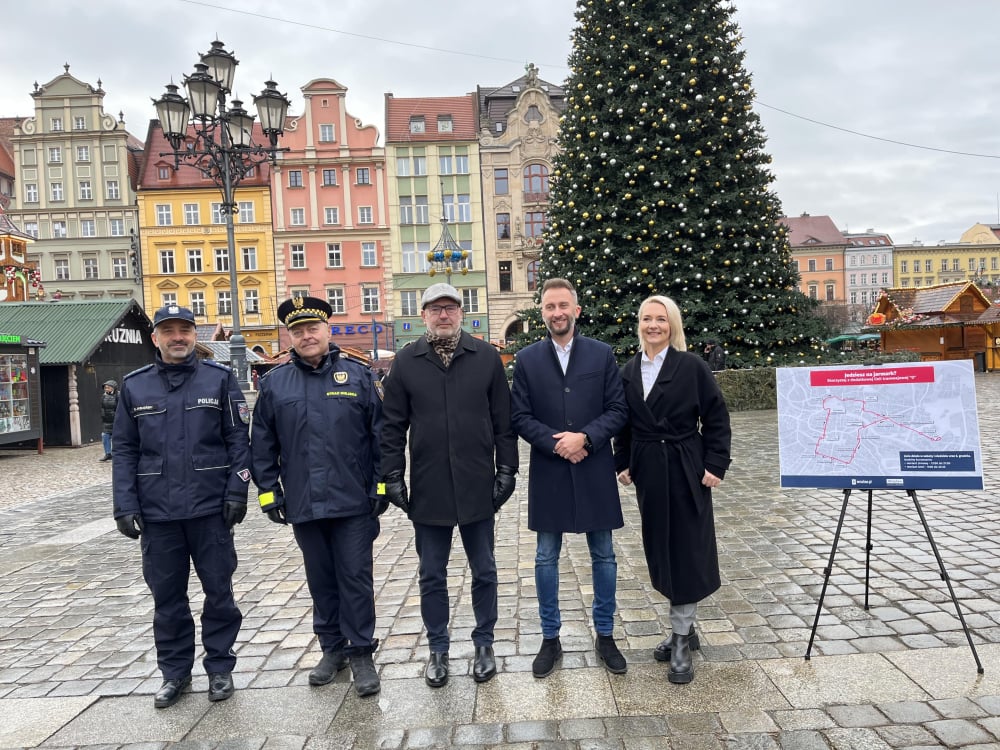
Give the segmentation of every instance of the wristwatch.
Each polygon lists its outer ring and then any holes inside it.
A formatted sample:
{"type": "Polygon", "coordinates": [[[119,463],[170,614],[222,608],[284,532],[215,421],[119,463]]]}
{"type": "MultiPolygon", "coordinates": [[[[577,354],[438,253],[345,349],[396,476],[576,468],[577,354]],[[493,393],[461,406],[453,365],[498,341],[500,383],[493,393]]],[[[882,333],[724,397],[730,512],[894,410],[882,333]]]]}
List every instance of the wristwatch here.
{"type": "Polygon", "coordinates": [[[594,446],[588,434],[583,432],[585,438],[584,443],[584,447],[588,452],[593,453],[594,451],[594,446]]]}

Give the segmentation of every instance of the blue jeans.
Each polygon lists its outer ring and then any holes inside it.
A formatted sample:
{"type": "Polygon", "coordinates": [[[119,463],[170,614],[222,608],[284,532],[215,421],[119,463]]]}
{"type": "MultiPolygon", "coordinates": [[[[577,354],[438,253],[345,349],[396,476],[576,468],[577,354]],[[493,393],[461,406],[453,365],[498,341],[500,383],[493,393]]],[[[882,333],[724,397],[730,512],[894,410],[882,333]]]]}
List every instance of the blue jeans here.
{"type": "MultiPolygon", "coordinates": [[[[585,533],[591,557],[594,594],[592,613],[595,629],[599,635],[611,635],[613,631],[613,618],[616,606],[615,600],[617,565],[613,547],[611,530],[599,530],[585,533]]],[[[537,543],[535,565],[536,587],[543,637],[549,639],[559,636],[561,621],[558,599],[559,579],[559,559],[562,543],[562,534],[557,532],[537,532],[537,543]]]]}
{"type": "Polygon", "coordinates": [[[111,433],[107,432],[102,432],[101,436],[105,455],[110,455],[112,452],[112,437],[111,433]]]}

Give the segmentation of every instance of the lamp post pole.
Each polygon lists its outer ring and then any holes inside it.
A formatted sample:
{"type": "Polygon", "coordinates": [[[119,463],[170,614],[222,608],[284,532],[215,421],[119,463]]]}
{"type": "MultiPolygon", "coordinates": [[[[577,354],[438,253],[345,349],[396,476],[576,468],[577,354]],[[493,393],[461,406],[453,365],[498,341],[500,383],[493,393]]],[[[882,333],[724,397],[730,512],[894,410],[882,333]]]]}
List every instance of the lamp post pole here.
{"type": "Polygon", "coordinates": [[[220,210],[225,216],[229,272],[232,331],[230,339],[230,363],[241,389],[249,389],[245,339],[242,333],[234,222],[234,216],[238,209],[234,193],[241,181],[252,173],[256,166],[274,160],[281,149],[277,147],[290,101],[277,90],[275,81],[267,81],[261,93],[253,98],[260,120],[260,133],[267,137],[267,143],[254,142],[254,116],[247,113],[239,99],[234,99],[227,110],[227,101],[238,60],[216,39],[209,52],[201,55],[194,72],[183,79],[189,98],[182,97],[172,82],[159,100],[154,100],[161,129],[173,150],[159,156],[173,156],[175,170],[182,164],[193,167],[220,187],[223,199],[220,210]]]}

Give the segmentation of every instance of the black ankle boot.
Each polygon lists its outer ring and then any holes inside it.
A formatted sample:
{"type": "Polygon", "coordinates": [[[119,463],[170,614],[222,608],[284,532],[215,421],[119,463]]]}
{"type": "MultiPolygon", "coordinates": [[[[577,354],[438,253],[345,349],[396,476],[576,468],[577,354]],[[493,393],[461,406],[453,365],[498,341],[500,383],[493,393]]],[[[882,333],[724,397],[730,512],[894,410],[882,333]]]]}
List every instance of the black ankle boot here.
{"type": "Polygon", "coordinates": [[[675,684],[686,684],[692,681],[694,677],[694,670],[690,645],[690,636],[674,634],[671,640],[671,653],[668,681],[675,684]]]}

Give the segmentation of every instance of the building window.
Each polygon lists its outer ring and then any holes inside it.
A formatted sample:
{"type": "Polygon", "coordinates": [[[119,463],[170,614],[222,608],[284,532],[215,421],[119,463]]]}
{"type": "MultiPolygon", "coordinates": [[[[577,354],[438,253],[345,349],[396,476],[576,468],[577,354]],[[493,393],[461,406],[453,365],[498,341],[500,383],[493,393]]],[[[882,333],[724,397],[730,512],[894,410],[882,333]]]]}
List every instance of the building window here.
{"type": "Polygon", "coordinates": [[[204,292],[191,292],[190,297],[190,303],[192,311],[196,316],[206,316],[205,299],[204,292]]]}
{"type": "Polygon", "coordinates": [[[92,237],[96,236],[96,224],[94,219],[84,219],[80,221],[81,237],[92,237]]]}
{"type": "Polygon", "coordinates": [[[358,206],[358,220],[359,224],[372,224],[373,222],[372,206],[358,206]]]}
{"type": "Polygon", "coordinates": [[[825,261],[825,270],[830,271],[834,270],[834,258],[826,258],[825,261]]]}
{"type": "Polygon", "coordinates": [[[53,238],[67,238],[67,226],[65,221],[53,221],[52,226],[52,234],[53,238]]]}
{"type": "Polygon", "coordinates": [[[51,185],[51,197],[52,201],[60,201],[64,200],[63,186],[61,182],[52,182],[51,185]]]}
{"type": "Polygon", "coordinates": [[[294,299],[297,298],[303,298],[310,295],[310,290],[307,286],[307,288],[290,288],[289,292],[291,297],[294,299]]]}
{"type": "Polygon", "coordinates": [[[343,258],[340,243],[327,243],[327,262],[326,264],[328,268],[343,268],[343,258]]]}
{"type": "MultiPolygon", "coordinates": [[[[986,268],[986,258],[984,257],[979,259],[979,271],[984,271],[986,268]]],[[[927,269],[928,271],[931,269],[927,269]]]]}
{"type": "Polygon", "coordinates": [[[112,274],[115,279],[124,279],[128,278],[128,264],[127,259],[123,256],[117,256],[112,258],[112,274]]]}
{"type": "Polygon", "coordinates": [[[120,196],[119,184],[118,180],[108,180],[106,183],[106,192],[108,200],[118,200],[120,196]]]}
{"type": "Polygon", "coordinates": [[[455,172],[460,175],[469,174],[469,157],[466,155],[455,155],[455,172]]]}
{"type": "Polygon", "coordinates": [[[861,274],[860,279],[861,286],[862,285],[866,285],[868,277],[867,273],[863,274],[861,274]]]}
{"type": "Polygon", "coordinates": [[[886,286],[889,282],[888,280],[889,276],[888,272],[884,272],[883,274],[882,272],[882,284],[886,286]]]}
{"type": "Polygon", "coordinates": [[[528,263],[526,273],[527,287],[529,291],[534,291],[538,288],[539,268],[540,262],[537,260],[528,263]]]}
{"type": "Polygon", "coordinates": [[[189,273],[201,273],[203,269],[202,260],[202,250],[197,248],[195,249],[188,249],[187,254],[187,269],[189,273]]]}
{"type": "Polygon", "coordinates": [[[174,252],[173,250],[162,250],[159,252],[160,266],[160,272],[164,274],[171,274],[175,273],[174,252]]]}
{"type": "Polygon", "coordinates": [[[84,258],[83,262],[84,278],[90,280],[99,279],[98,258],[84,258]]]}
{"type": "Polygon", "coordinates": [[[960,258],[952,258],[952,272],[956,272],[960,271],[960,258]]]}
{"type": "Polygon", "coordinates": [[[290,225],[295,226],[301,226],[305,225],[304,208],[290,208],[290,225]]]}
{"type": "Polygon", "coordinates": [[[124,220],[120,218],[109,218],[110,236],[124,236],[124,220]]]}
{"type": "Polygon", "coordinates": [[[229,272],[229,257],[228,248],[224,247],[216,247],[214,253],[214,267],[216,272],[229,272]]]}
{"type": "Polygon", "coordinates": [[[370,168],[356,168],[356,185],[370,185],[370,168]]]}
{"type": "Polygon", "coordinates": [[[527,212],[525,215],[525,221],[524,230],[525,236],[534,238],[539,237],[543,234],[547,227],[547,218],[545,212],[527,212]]]}
{"type": "Polygon", "coordinates": [[[808,259],[808,270],[811,272],[815,272],[817,269],[817,263],[816,259],[808,259]]]}
{"type": "Polygon", "coordinates": [[[991,270],[994,271],[1000,270],[1000,257],[994,255],[991,259],[991,270]]]}
{"type": "Polygon", "coordinates": [[[38,222],[25,222],[24,227],[25,233],[37,239],[39,235],[38,222]]]}
{"type": "Polygon", "coordinates": [[[163,306],[172,305],[177,305],[177,297],[176,293],[172,292],[165,292],[161,294],[161,301],[163,306]]]}
{"type": "Polygon", "coordinates": [[[254,203],[251,201],[240,201],[238,205],[239,209],[239,219],[240,223],[254,223],[255,217],[254,203]]]}
{"type": "Polygon", "coordinates": [[[36,183],[25,183],[25,202],[30,203],[35,203],[39,201],[38,187],[36,183]]]}
{"type": "Polygon", "coordinates": [[[413,156],[413,172],[414,176],[425,176],[427,173],[426,156],[413,156]]]}
{"type": "Polygon", "coordinates": [[[472,222],[470,196],[467,194],[458,195],[458,207],[457,222],[472,222]]]}
{"type": "Polygon", "coordinates": [[[817,285],[809,285],[808,290],[808,294],[810,298],[814,299],[818,299],[818,289],[817,285]]]}
{"type": "Polygon", "coordinates": [[[428,196],[415,196],[415,224],[429,224],[429,211],[428,196]]]}
{"type": "Polygon", "coordinates": [[[68,259],[55,259],[54,262],[55,276],[56,280],[70,280],[69,261],[68,259]]]}
{"type": "Polygon", "coordinates": [[[860,265],[864,266],[865,264],[866,266],[866,256],[861,254],[860,259],[860,265]]]}
{"type": "Polygon", "coordinates": [[[409,196],[400,197],[399,213],[400,217],[400,224],[405,225],[414,224],[413,198],[409,196]]]}
{"type": "Polygon", "coordinates": [[[397,177],[406,177],[410,176],[410,160],[408,156],[404,157],[397,157],[397,177]]]}
{"type": "Polygon", "coordinates": [[[437,128],[439,133],[449,133],[453,132],[453,119],[451,115],[437,115],[437,128]]]}
{"type": "Polygon", "coordinates": [[[290,244],[290,267],[294,269],[304,269],[306,266],[306,256],[304,244],[290,244]]]}
{"type": "Polygon", "coordinates": [[[53,117],[51,120],[51,131],[56,132],[60,132],[64,131],[62,118],[57,117],[53,117]]]}
{"type": "Polygon", "coordinates": [[[196,225],[200,223],[200,214],[199,205],[195,203],[187,203],[183,205],[184,225],[196,225]]]}
{"type": "Polygon", "coordinates": [[[849,286],[853,286],[857,284],[857,275],[855,274],[850,274],[849,277],[849,286]]]}
{"type": "Polygon", "coordinates": [[[465,268],[469,270],[473,270],[473,261],[472,244],[471,240],[463,240],[458,242],[458,244],[461,249],[466,251],[466,256],[460,264],[460,267],[465,268]]]}
{"type": "Polygon", "coordinates": [[[425,118],[421,114],[416,116],[411,116],[409,120],[409,132],[412,134],[421,134],[425,133],[425,118]]]}
{"type": "Polygon", "coordinates": [[[497,195],[507,195],[509,192],[509,174],[508,169],[496,169],[494,172],[494,193],[497,195]]]}
{"type": "MultiPolygon", "coordinates": [[[[976,270],[976,266],[975,259],[970,257],[968,260],[968,270],[973,272],[976,270]]],[[[917,272],[917,268],[915,264],[914,271],[917,272]]]]}
{"type": "Polygon", "coordinates": [[[861,302],[864,306],[868,304],[868,291],[866,290],[862,290],[861,297],[861,302]]]}
{"type": "Polygon", "coordinates": [[[256,247],[251,246],[241,247],[241,252],[243,268],[244,271],[257,271],[257,258],[256,247]]]}
{"type": "Polygon", "coordinates": [[[289,170],[288,177],[288,187],[303,187],[302,178],[302,170],[289,170]]]}
{"type": "Polygon", "coordinates": [[[835,286],[832,284],[827,284],[825,287],[826,301],[835,301],[835,286]]]}
{"type": "Polygon", "coordinates": [[[218,202],[211,203],[211,220],[213,224],[221,224],[225,223],[222,208],[222,204],[218,202]]]}
{"type": "Polygon", "coordinates": [[[466,313],[479,313],[479,300],[478,289],[462,289],[463,303],[463,308],[466,313]]]}
{"type": "Polygon", "coordinates": [[[506,240],[510,239],[510,213],[496,213],[497,238],[501,240],[506,240]]]}
{"type": "Polygon", "coordinates": [[[61,151],[61,147],[50,147],[48,151],[49,155],[49,163],[62,163],[61,151]]]}
{"type": "Polygon", "coordinates": [[[948,270],[948,259],[941,259],[941,269],[940,267],[941,272],[947,272],[948,270]]]}
{"type": "Polygon", "coordinates": [[[156,221],[158,226],[168,226],[172,225],[172,207],[168,204],[156,204],[156,221]]]}
{"type": "Polygon", "coordinates": [[[498,269],[499,291],[502,292],[508,292],[512,291],[512,265],[511,261],[498,261],[498,269]]]}
{"type": "Polygon", "coordinates": [[[324,214],[325,224],[332,225],[339,224],[339,207],[326,207],[324,210],[324,214]]]}
{"type": "Polygon", "coordinates": [[[80,200],[93,200],[93,195],[91,181],[87,180],[79,181],[79,194],[80,200]]]}
{"type": "Polygon", "coordinates": [[[404,291],[400,293],[400,300],[401,316],[407,316],[414,317],[418,315],[417,300],[417,295],[416,291],[404,291]]]}
{"type": "Polygon", "coordinates": [[[329,287],[327,290],[327,301],[330,305],[334,314],[345,314],[345,300],[344,289],[341,287],[329,287]]]}
{"type": "Polygon", "coordinates": [[[255,289],[250,289],[248,290],[244,290],[244,312],[251,314],[257,314],[260,312],[259,299],[259,292],[255,289]]]}
{"type": "Polygon", "coordinates": [[[158,169],[158,179],[162,181],[170,180],[171,168],[164,166],[159,166],[158,169]]]}
{"type": "Polygon", "coordinates": [[[443,209],[443,215],[446,220],[451,223],[455,223],[455,197],[452,195],[442,195],[443,209]]]}
{"type": "Polygon", "coordinates": [[[439,174],[444,175],[449,175],[453,174],[453,159],[451,155],[443,155],[439,157],[439,174]]]}
{"type": "Polygon", "coordinates": [[[79,131],[86,130],[86,121],[85,117],[81,116],[74,117],[74,125],[73,129],[79,131]]]}
{"type": "Polygon", "coordinates": [[[322,169],[322,184],[325,186],[337,186],[337,169],[322,169]]]}
{"type": "MultiPolygon", "coordinates": [[[[926,261],[925,259],[925,273],[931,273],[932,271],[932,261],[931,259],[927,259],[926,261]]],[[[983,259],[983,264],[985,263],[985,259],[983,259]]]]}
{"type": "Polygon", "coordinates": [[[76,158],[77,162],[90,162],[90,150],[89,146],[83,145],[76,147],[76,158]]]}
{"type": "Polygon", "coordinates": [[[319,124],[319,138],[320,142],[334,142],[335,139],[334,134],[334,124],[319,124]]]}
{"type": "Polygon", "coordinates": [[[524,168],[524,192],[527,194],[525,199],[537,201],[548,199],[549,189],[549,177],[548,168],[541,164],[531,164],[524,168]]]}
{"type": "Polygon", "coordinates": [[[900,260],[900,269],[901,273],[908,273],[908,261],[904,260],[900,260]]]}
{"type": "Polygon", "coordinates": [[[232,315],[232,295],[230,291],[217,291],[217,297],[218,315],[232,315]]]}
{"type": "Polygon", "coordinates": [[[376,313],[380,311],[379,286],[362,286],[361,292],[362,294],[362,312],[366,314],[376,313]]]}
{"type": "Polygon", "coordinates": [[[430,249],[430,242],[424,242],[414,243],[410,242],[404,242],[401,246],[403,273],[425,273],[429,268],[429,263],[426,256],[430,249]]]}
{"type": "Polygon", "coordinates": [[[361,242],[361,263],[362,267],[375,267],[377,264],[377,257],[376,242],[361,242]]]}
{"type": "Polygon", "coordinates": [[[850,294],[850,304],[857,304],[858,299],[858,295],[856,291],[851,291],[850,294]]]}
{"type": "Polygon", "coordinates": [[[856,266],[857,264],[857,256],[852,255],[850,259],[850,265],[852,266],[856,266]]]}

